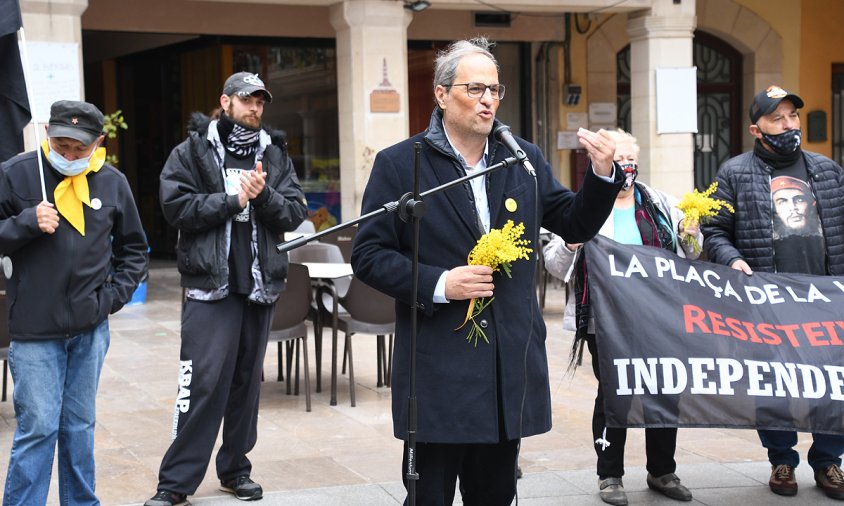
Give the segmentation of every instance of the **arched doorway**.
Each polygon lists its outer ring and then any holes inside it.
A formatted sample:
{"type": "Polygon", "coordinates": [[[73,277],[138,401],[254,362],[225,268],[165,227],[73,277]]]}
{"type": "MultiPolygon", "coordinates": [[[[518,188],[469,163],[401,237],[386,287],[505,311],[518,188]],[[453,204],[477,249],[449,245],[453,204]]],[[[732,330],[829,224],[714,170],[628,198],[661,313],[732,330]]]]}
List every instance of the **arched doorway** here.
{"type": "Polygon", "coordinates": [[[722,40],[704,32],[696,31],[693,46],[693,60],[697,73],[698,132],[695,136],[694,167],[694,184],[697,189],[704,190],[715,179],[718,169],[723,162],[741,152],[742,117],[741,112],[741,54],[722,40]]]}
{"type": "MultiPolygon", "coordinates": [[[[714,180],[721,163],[741,152],[741,133],[742,127],[741,104],[741,74],[742,56],[738,51],[717,37],[700,31],[695,31],[693,45],[693,63],[697,70],[697,90],[698,132],[695,136],[694,167],[694,184],[696,189],[703,190],[714,180]]],[[[618,126],[627,131],[631,130],[630,64],[630,46],[628,45],[616,54],[618,126]]]]}

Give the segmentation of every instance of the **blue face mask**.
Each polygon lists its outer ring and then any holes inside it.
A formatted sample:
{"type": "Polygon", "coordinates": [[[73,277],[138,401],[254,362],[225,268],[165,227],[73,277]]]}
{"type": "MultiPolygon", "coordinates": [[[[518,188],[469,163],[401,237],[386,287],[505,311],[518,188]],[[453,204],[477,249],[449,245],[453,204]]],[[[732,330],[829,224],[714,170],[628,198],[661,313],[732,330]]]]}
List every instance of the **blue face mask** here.
{"type": "Polygon", "coordinates": [[[60,173],[65,176],[75,176],[83,172],[88,167],[92,153],[85,157],[70,161],[65,158],[54,150],[51,149],[48,154],[47,158],[51,165],[60,173]]]}

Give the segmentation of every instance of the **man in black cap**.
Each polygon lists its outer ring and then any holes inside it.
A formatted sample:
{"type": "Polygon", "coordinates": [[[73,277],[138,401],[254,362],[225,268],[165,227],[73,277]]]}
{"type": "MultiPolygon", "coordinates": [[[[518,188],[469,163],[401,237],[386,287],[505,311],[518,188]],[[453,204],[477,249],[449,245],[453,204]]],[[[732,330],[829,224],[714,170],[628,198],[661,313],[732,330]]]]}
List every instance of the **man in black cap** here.
{"type": "MultiPolygon", "coordinates": [[[[844,276],[844,186],[844,171],[837,163],[822,155],[802,150],[799,110],[804,104],[800,97],[777,86],[771,86],[755,96],[749,110],[751,123],[749,131],[756,139],[754,150],[726,161],[719,169],[717,190],[713,197],[727,201],[735,210],[734,214],[722,207],[718,215],[703,227],[705,238],[704,246],[711,260],[750,274],[754,271],[844,276]],[[800,237],[784,233],[774,224],[789,217],[804,231],[812,231],[800,237]],[[800,213],[786,213],[784,200],[788,195],[800,194],[800,213]]],[[[792,431],[758,430],[759,435],[773,468],[768,486],[778,495],[794,496],[798,489],[794,473],[800,457],[793,448],[797,441],[797,433],[792,431]]],[[[844,444],[844,436],[815,433],[807,458],[814,471],[816,484],[831,498],[844,500],[844,476],[840,467],[844,444]]]]}
{"type": "Polygon", "coordinates": [[[273,98],[258,75],[242,71],[227,78],[220,98],[221,114],[216,121],[195,113],[189,126],[189,137],[173,150],[160,175],[160,201],[166,220],[179,230],[177,261],[186,297],[182,312],[180,367],[171,443],[161,462],[157,492],[145,506],[169,506],[187,503],[185,498],[195,492],[205,474],[222,421],[223,441],[215,462],[221,489],[244,501],[262,498],[262,487],[250,479],[251,464],[246,455],[256,444],[258,408],[262,369],[275,300],[284,288],[288,263],[286,254],[278,254],[275,248],[281,234],[295,229],[308,214],[304,195],[284,146],[276,146],[261,125],[263,107],[273,98]]]}
{"type": "Polygon", "coordinates": [[[21,154],[0,165],[0,254],[10,257],[14,269],[6,290],[11,344],[9,356],[14,384],[14,402],[17,424],[11,450],[3,504],[46,504],[54,455],[58,443],[58,469],[63,501],[75,504],[96,504],[94,450],[95,400],[102,364],[110,342],[108,317],[129,302],[147,266],[147,242],[131,190],[125,176],[105,162],[105,148],[97,148],[103,139],[104,115],[92,104],[75,101],[60,101],[52,104],[46,139],[38,151],[21,154]]]}

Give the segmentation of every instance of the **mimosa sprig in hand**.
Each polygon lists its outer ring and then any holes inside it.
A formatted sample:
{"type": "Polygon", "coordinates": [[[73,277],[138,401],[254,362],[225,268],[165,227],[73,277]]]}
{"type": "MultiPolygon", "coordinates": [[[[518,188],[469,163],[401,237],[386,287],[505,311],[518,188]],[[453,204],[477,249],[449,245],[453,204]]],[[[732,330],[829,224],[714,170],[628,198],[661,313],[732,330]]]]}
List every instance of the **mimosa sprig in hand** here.
{"type": "MultiPolygon", "coordinates": [[[[524,223],[515,224],[509,219],[501,229],[492,229],[480,238],[475,246],[469,254],[467,261],[468,265],[484,265],[492,268],[494,272],[504,271],[508,278],[511,278],[511,263],[521,258],[529,260],[529,255],[533,250],[527,247],[531,241],[524,239],[520,239],[524,232],[524,223]]],[[[467,337],[467,341],[477,346],[479,337],[489,344],[487,336],[475,319],[495,298],[471,299],[465,320],[456,330],[463,328],[471,320],[471,326],[467,337]]]]}
{"type": "MultiPolygon", "coordinates": [[[[717,182],[713,182],[706,191],[699,193],[696,188],[693,192],[687,192],[676,206],[684,213],[684,228],[690,228],[700,224],[705,223],[712,217],[716,216],[722,207],[725,207],[729,212],[734,213],[734,208],[724,200],[716,199],[710,197],[717,189],[717,182]]],[[[687,235],[684,239],[684,242],[691,246],[695,253],[699,253],[700,247],[695,237],[691,235],[687,235]]]]}

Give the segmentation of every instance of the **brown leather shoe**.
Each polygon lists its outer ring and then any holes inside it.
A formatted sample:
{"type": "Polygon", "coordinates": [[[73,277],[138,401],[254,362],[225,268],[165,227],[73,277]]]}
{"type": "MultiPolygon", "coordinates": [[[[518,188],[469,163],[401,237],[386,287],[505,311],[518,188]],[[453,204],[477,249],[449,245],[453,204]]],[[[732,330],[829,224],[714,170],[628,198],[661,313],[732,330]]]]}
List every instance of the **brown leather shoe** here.
{"type": "Polygon", "coordinates": [[[786,464],[773,465],[769,484],[771,491],[779,495],[788,496],[793,496],[797,494],[798,488],[795,476],[795,468],[786,464]]]}
{"type": "Polygon", "coordinates": [[[844,473],[839,466],[833,464],[820,471],[815,471],[815,477],[816,485],[822,489],[828,497],[839,500],[844,500],[844,473]]]}

